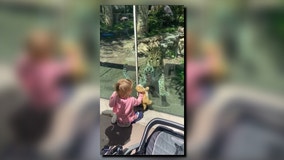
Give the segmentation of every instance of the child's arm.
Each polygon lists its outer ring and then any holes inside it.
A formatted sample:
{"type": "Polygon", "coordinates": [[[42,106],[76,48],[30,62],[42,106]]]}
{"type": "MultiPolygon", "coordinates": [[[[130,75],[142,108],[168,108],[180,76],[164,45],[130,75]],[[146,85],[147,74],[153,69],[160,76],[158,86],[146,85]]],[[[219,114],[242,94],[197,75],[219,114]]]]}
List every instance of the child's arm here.
{"type": "Polygon", "coordinates": [[[137,106],[141,104],[142,102],[143,96],[144,94],[143,93],[139,93],[139,95],[137,99],[133,97],[133,106],[137,106]]]}
{"type": "Polygon", "coordinates": [[[114,107],[117,99],[117,95],[116,91],[114,91],[110,98],[109,103],[109,105],[112,109],[114,107]]]}

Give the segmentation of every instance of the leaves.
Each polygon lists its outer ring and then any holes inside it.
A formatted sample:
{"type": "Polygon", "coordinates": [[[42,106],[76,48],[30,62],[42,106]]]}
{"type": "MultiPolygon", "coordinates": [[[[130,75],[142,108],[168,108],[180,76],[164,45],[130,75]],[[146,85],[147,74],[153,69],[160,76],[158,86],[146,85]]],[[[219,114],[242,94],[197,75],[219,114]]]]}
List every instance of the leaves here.
{"type": "Polygon", "coordinates": [[[170,5],[171,8],[174,14],[173,17],[171,17],[167,16],[164,12],[164,7],[161,7],[157,10],[152,11],[148,16],[149,30],[149,34],[148,32],[147,36],[151,36],[163,33],[169,33],[174,32],[177,30],[178,26],[184,26],[184,7],[181,5],[170,5]]]}
{"type": "Polygon", "coordinates": [[[184,81],[185,81],[184,77],[185,79],[184,74],[184,63],[176,67],[175,73],[176,71],[176,76],[174,77],[172,77],[171,81],[171,85],[174,86],[174,87],[176,91],[176,95],[177,93],[180,97],[180,99],[184,98],[184,81]]]}

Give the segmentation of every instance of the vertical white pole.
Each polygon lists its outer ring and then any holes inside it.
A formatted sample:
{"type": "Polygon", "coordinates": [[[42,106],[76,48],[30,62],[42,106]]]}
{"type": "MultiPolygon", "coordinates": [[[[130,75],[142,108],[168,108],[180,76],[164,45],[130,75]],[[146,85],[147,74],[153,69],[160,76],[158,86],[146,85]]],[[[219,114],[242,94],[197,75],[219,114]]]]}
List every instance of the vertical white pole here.
{"type": "Polygon", "coordinates": [[[135,45],[134,43],[135,49],[135,57],[136,67],[135,65],[136,69],[136,85],[137,85],[139,84],[138,79],[138,61],[137,46],[137,30],[136,21],[137,23],[136,18],[136,7],[137,6],[133,5],[133,14],[134,24],[133,22],[134,26],[134,41],[135,45]]]}

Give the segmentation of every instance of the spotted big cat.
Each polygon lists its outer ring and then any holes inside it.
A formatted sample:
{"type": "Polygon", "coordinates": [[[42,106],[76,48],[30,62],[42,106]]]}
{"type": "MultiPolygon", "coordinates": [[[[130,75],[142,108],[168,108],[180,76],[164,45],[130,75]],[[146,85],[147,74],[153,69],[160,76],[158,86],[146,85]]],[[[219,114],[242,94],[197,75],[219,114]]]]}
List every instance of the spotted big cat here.
{"type": "MultiPolygon", "coordinates": [[[[143,85],[145,87],[149,86],[148,87],[150,88],[149,93],[154,97],[160,97],[161,99],[161,105],[164,106],[169,106],[166,96],[170,95],[169,94],[166,89],[165,82],[164,68],[163,61],[163,51],[161,47],[156,46],[154,47],[149,47],[148,50],[148,54],[147,54],[145,63],[139,66],[138,74],[138,78],[139,84],[143,85]]],[[[124,67],[123,72],[125,73],[123,73],[126,78],[129,78],[126,67],[124,67]]]]}

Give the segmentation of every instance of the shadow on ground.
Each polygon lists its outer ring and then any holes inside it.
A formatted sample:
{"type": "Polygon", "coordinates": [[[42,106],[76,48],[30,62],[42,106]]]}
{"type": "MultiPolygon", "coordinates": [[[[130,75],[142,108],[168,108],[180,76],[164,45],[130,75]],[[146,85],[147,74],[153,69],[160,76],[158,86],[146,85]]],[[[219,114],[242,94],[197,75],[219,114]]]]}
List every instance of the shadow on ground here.
{"type": "Polygon", "coordinates": [[[125,128],[120,127],[115,124],[111,124],[111,116],[100,115],[101,127],[101,147],[103,147],[105,145],[124,145],[130,141],[130,137],[132,132],[132,126],[125,128]],[[106,124],[108,125],[105,125],[106,124]]]}
{"type": "Polygon", "coordinates": [[[136,123],[131,126],[127,128],[122,128],[116,125],[112,124],[111,123],[111,116],[102,114],[101,116],[100,114],[100,147],[102,148],[106,145],[117,145],[119,144],[124,146],[124,148],[139,143],[142,137],[143,132],[145,128],[143,125],[136,123]]]}
{"type": "Polygon", "coordinates": [[[131,133],[132,131],[132,124],[131,126],[126,128],[122,128],[118,126],[115,124],[116,125],[112,125],[108,127],[105,131],[106,136],[108,137],[109,141],[108,145],[123,145],[127,143],[128,141],[129,143],[131,133]]]}
{"type": "MultiPolygon", "coordinates": [[[[107,137],[109,141],[107,145],[113,146],[114,145],[124,145],[130,141],[130,139],[132,131],[133,125],[132,125],[128,127],[120,127],[116,124],[110,124],[105,130],[105,134],[107,137]]],[[[139,111],[143,110],[141,105],[138,108],[137,106],[135,110],[139,111]]],[[[108,123],[111,121],[111,117],[107,117],[108,123]]],[[[106,113],[107,115],[107,111],[103,113],[106,113]]]]}

